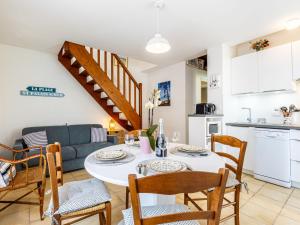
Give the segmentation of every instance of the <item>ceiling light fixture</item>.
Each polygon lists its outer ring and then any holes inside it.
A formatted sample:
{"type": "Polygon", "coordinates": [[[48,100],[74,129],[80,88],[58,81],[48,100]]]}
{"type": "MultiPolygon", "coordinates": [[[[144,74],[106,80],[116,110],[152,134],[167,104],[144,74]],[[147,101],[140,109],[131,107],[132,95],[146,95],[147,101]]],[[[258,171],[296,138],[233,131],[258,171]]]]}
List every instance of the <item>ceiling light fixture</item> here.
{"type": "Polygon", "coordinates": [[[300,19],[296,18],[298,19],[293,19],[286,21],[285,26],[287,30],[290,30],[298,28],[300,25],[300,19]]]}
{"type": "Polygon", "coordinates": [[[156,33],[153,38],[152,38],[148,41],[146,46],[145,48],[148,52],[156,54],[159,54],[164,53],[170,50],[171,48],[171,47],[167,39],[163,38],[161,34],[159,32],[159,16],[160,10],[164,5],[163,0],[156,0],[154,4],[154,5],[156,9],[156,33]]]}

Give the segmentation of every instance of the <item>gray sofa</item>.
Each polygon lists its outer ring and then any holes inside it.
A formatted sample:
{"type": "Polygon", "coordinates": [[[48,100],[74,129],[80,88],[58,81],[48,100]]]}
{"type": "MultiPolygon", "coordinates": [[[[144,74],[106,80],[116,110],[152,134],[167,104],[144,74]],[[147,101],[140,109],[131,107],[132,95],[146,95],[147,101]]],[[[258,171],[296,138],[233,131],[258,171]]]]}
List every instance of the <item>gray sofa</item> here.
{"type": "MultiPolygon", "coordinates": [[[[110,146],[118,143],[117,137],[112,135],[107,135],[107,142],[101,142],[91,143],[91,127],[101,128],[103,125],[95,124],[83,124],[81,125],[70,125],[56,126],[34,127],[30,127],[22,129],[22,135],[34,132],[42,131],[46,130],[49,145],[50,144],[55,142],[59,142],[62,147],[63,171],[70,171],[84,168],[84,160],[88,155],[96,150],[110,146]]],[[[22,149],[27,147],[22,139],[17,139],[13,148],[18,149],[22,149]]],[[[29,166],[33,166],[38,165],[38,160],[32,160],[29,162],[29,166]]],[[[39,150],[30,150],[28,155],[36,154],[39,150]]],[[[22,158],[22,155],[17,155],[17,159],[22,158]]],[[[46,151],[44,147],[43,151],[44,155],[46,151]]]]}

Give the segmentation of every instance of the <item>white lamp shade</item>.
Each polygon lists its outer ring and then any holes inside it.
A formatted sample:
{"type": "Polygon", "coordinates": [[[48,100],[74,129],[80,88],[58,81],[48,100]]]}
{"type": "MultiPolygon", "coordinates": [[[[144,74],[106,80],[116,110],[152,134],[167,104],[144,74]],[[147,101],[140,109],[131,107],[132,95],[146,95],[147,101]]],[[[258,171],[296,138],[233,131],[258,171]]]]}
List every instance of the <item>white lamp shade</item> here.
{"type": "Polygon", "coordinates": [[[164,38],[158,33],[154,35],[154,37],[149,40],[146,46],[146,50],[151,53],[158,54],[164,53],[170,50],[171,48],[171,47],[168,41],[164,38]]]}

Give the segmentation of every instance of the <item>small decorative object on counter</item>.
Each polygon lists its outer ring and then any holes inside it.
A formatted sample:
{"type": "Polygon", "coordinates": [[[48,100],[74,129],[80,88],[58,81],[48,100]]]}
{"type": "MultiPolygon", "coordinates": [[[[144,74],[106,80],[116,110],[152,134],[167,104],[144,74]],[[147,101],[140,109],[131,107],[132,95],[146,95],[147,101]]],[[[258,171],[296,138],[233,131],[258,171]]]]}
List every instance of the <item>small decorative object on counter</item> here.
{"type": "Polygon", "coordinates": [[[156,129],[157,129],[158,125],[152,125],[150,128],[145,131],[142,131],[140,136],[139,138],[140,142],[140,146],[143,152],[146,153],[151,153],[151,148],[154,152],[155,148],[155,140],[153,134],[156,129]]]}
{"type": "Polygon", "coordinates": [[[166,138],[164,134],[163,125],[163,120],[161,117],[159,120],[159,133],[156,140],[156,156],[159,157],[166,157],[167,155],[167,142],[166,138]]]}
{"type": "Polygon", "coordinates": [[[250,42],[251,46],[251,48],[257,51],[258,51],[262,50],[270,45],[269,42],[269,40],[265,39],[261,40],[260,40],[253,43],[250,42]]]}
{"type": "Polygon", "coordinates": [[[283,124],[292,124],[292,116],[294,112],[299,112],[300,110],[300,109],[296,109],[298,108],[293,104],[291,104],[288,108],[284,106],[280,107],[280,109],[275,111],[280,111],[282,114],[284,118],[283,124]]]}

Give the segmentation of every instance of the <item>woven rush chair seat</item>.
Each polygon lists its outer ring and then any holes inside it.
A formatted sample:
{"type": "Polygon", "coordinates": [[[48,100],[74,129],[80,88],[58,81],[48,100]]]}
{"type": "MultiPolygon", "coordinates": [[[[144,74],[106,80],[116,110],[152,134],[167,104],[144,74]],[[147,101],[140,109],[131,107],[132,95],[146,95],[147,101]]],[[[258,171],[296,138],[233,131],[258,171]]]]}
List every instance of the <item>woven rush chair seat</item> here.
{"type": "MultiPolygon", "coordinates": [[[[192,211],[186,206],[181,204],[175,204],[173,205],[167,205],[149,206],[141,207],[142,218],[143,218],[166,215],[168,214],[172,214],[184,212],[188,212],[192,211]]],[[[123,224],[130,225],[134,225],[134,220],[133,215],[132,208],[131,208],[124,210],[123,213],[124,220],[119,223],[119,225],[123,224]]],[[[195,220],[187,220],[189,221],[185,221],[173,222],[172,225],[199,225],[199,223],[195,220]]]]}
{"type": "MultiPolygon", "coordinates": [[[[59,208],[53,213],[53,215],[58,214],[65,216],[69,214],[81,214],[77,211],[90,211],[96,207],[100,209],[105,208],[105,204],[98,206],[101,204],[106,202],[111,201],[111,197],[103,182],[94,178],[80,181],[75,181],[66,183],[58,189],[59,204],[59,208]]],[[[51,198],[48,209],[45,214],[47,215],[51,215],[53,210],[53,202],[51,198]]]]}
{"type": "Polygon", "coordinates": [[[103,181],[94,178],[78,181],[63,183],[63,175],[62,160],[61,147],[59,143],[55,143],[47,146],[47,160],[49,169],[51,185],[51,198],[48,209],[44,214],[52,219],[52,224],[61,225],[66,220],[73,219],[69,221],[65,224],[72,224],[80,221],[94,215],[99,215],[99,223],[102,225],[111,225],[111,197],[103,181]]]}

